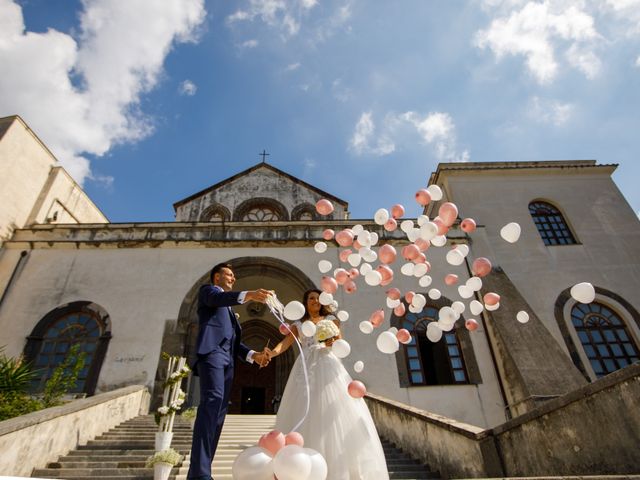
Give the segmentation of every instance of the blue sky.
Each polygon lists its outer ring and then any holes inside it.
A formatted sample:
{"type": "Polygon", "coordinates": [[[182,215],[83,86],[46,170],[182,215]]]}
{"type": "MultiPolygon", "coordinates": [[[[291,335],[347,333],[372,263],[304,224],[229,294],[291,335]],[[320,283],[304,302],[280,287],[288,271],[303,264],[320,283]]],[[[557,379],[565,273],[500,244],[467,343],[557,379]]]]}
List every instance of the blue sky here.
{"type": "Polygon", "coordinates": [[[387,0],[161,0],[0,0],[0,116],[19,114],[47,144],[112,222],[172,221],[174,217],[172,203],[255,164],[264,148],[270,163],[348,201],[353,218],[370,218],[376,209],[403,202],[412,216],[420,212],[412,196],[441,161],[520,161],[566,159],[589,159],[620,164],[614,178],[636,213],[640,211],[640,167],[636,158],[640,148],[640,0],[471,0],[467,1],[387,0]]]}

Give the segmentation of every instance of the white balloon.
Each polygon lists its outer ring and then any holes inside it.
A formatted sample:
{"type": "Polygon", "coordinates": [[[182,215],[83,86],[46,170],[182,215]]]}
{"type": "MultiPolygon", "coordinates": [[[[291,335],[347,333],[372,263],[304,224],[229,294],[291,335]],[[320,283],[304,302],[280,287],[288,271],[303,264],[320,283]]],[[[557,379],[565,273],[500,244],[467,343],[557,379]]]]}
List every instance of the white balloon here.
{"type": "Polygon", "coordinates": [[[294,480],[305,479],[309,476],[312,467],[311,460],[308,454],[304,451],[303,447],[296,445],[286,445],[277,452],[273,459],[273,472],[279,480],[294,480]]]}
{"type": "Polygon", "coordinates": [[[361,224],[357,224],[352,227],[351,228],[352,231],[355,237],[359,236],[364,230],[364,228],[361,224]]]}
{"type": "Polygon", "coordinates": [[[329,306],[331,311],[335,311],[337,310],[339,306],[338,302],[334,299],[329,306]]]}
{"type": "Polygon", "coordinates": [[[332,266],[331,262],[327,260],[321,260],[318,262],[318,266],[320,273],[325,273],[331,270],[332,266]]]}
{"type": "Polygon", "coordinates": [[[392,309],[400,305],[401,301],[400,299],[395,300],[388,297],[387,297],[386,301],[387,307],[392,309]]]}
{"type": "Polygon", "coordinates": [[[424,275],[426,276],[421,277],[419,281],[419,285],[424,288],[428,287],[432,282],[432,277],[428,275],[424,275]]]}
{"type": "Polygon", "coordinates": [[[429,298],[433,299],[434,300],[441,298],[441,294],[440,290],[433,288],[429,290],[428,294],[429,298]]]}
{"type": "Polygon", "coordinates": [[[524,324],[528,322],[530,318],[529,319],[529,314],[525,311],[519,311],[516,316],[517,321],[524,324]]]}
{"type": "Polygon", "coordinates": [[[429,217],[426,215],[421,215],[417,217],[417,222],[420,227],[424,225],[426,223],[430,221],[429,217]]]}
{"type": "Polygon", "coordinates": [[[438,327],[443,331],[447,332],[452,330],[454,326],[455,322],[456,321],[447,321],[440,319],[439,319],[437,323],[438,323],[438,327]]]}
{"type": "Polygon", "coordinates": [[[442,337],[443,332],[439,325],[435,322],[430,322],[427,327],[426,335],[429,340],[434,343],[438,342],[442,337]]]}
{"type": "Polygon", "coordinates": [[[413,274],[415,266],[413,263],[409,262],[404,264],[403,264],[401,268],[401,273],[407,276],[413,276],[413,274]]]}
{"type": "Polygon", "coordinates": [[[356,361],[353,367],[355,372],[358,373],[362,372],[364,368],[364,363],[361,361],[356,361]]]}
{"type": "Polygon", "coordinates": [[[479,277],[473,276],[466,281],[466,285],[474,291],[479,291],[482,287],[483,283],[481,278],[479,277]]]}
{"type": "Polygon", "coordinates": [[[471,288],[466,285],[462,285],[458,287],[458,292],[460,297],[465,299],[470,298],[472,297],[474,292],[471,288]]]}
{"type": "Polygon", "coordinates": [[[421,235],[421,230],[418,228],[413,228],[407,232],[407,237],[410,242],[415,242],[421,235]]]}
{"type": "Polygon", "coordinates": [[[500,234],[503,239],[510,243],[514,243],[518,241],[521,233],[521,228],[519,224],[514,222],[511,222],[506,225],[500,230],[500,234]]]}
{"type": "Polygon", "coordinates": [[[371,232],[371,236],[370,245],[371,247],[376,245],[378,243],[379,239],[379,235],[375,232],[371,232]]]}
{"type": "Polygon", "coordinates": [[[484,310],[484,306],[481,302],[477,300],[473,300],[472,302],[471,300],[469,307],[471,312],[474,316],[478,316],[484,310]]]}
{"type": "Polygon", "coordinates": [[[391,327],[386,330],[394,335],[396,335],[398,331],[397,327],[391,327]]]}
{"type": "Polygon", "coordinates": [[[595,290],[592,284],[587,282],[583,282],[575,285],[571,288],[570,293],[573,299],[581,303],[587,304],[593,302],[595,299],[595,290]]]}
{"type": "Polygon", "coordinates": [[[456,250],[457,250],[465,257],[468,255],[470,250],[468,245],[466,244],[458,244],[456,248],[456,250]]]}
{"type": "Polygon", "coordinates": [[[302,323],[301,329],[303,334],[307,337],[312,337],[315,335],[317,327],[316,326],[311,320],[306,320],[306,321],[302,323]]]}
{"type": "Polygon", "coordinates": [[[381,208],[376,211],[374,215],[374,222],[379,225],[384,225],[389,219],[390,215],[387,209],[381,208]]]}
{"type": "Polygon", "coordinates": [[[368,273],[367,273],[365,277],[365,281],[368,285],[373,286],[377,286],[381,283],[382,279],[382,277],[381,273],[375,270],[373,270],[368,273]]]}
{"type": "Polygon", "coordinates": [[[443,195],[442,191],[438,185],[433,184],[428,187],[427,186],[427,190],[431,196],[431,200],[434,201],[438,201],[442,199],[443,195]]]}
{"type": "Polygon", "coordinates": [[[373,329],[374,329],[373,324],[367,320],[363,321],[360,321],[359,328],[362,333],[368,334],[372,333],[373,329]]]}
{"type": "Polygon", "coordinates": [[[447,323],[455,322],[459,316],[453,308],[448,306],[443,306],[445,307],[440,308],[438,313],[438,317],[447,323]]]}
{"type": "Polygon", "coordinates": [[[431,222],[427,222],[420,226],[420,236],[425,240],[431,240],[438,235],[438,227],[435,223],[431,222]]]}
{"type": "Polygon", "coordinates": [[[308,448],[304,448],[305,453],[308,455],[311,461],[311,470],[309,474],[305,480],[326,480],[328,472],[328,466],[325,459],[318,451],[308,448]]]}
{"type": "Polygon", "coordinates": [[[376,343],[377,349],[383,353],[392,354],[399,350],[399,342],[394,334],[388,331],[385,331],[380,334],[377,339],[376,343]]]}
{"type": "Polygon", "coordinates": [[[361,257],[359,254],[355,253],[351,253],[347,258],[349,264],[353,267],[358,267],[358,266],[361,262],[361,257]]]}
{"type": "Polygon", "coordinates": [[[413,305],[409,305],[408,309],[411,313],[415,313],[417,314],[422,312],[423,308],[424,307],[418,307],[413,305]]]}
{"type": "Polygon", "coordinates": [[[372,250],[368,247],[363,247],[359,253],[366,262],[374,262],[377,260],[378,256],[376,252],[372,250]],[[362,250],[366,248],[366,249],[363,253],[362,250]]]}
{"type": "Polygon", "coordinates": [[[459,249],[455,249],[447,252],[446,257],[446,261],[451,265],[456,266],[461,265],[464,261],[464,257],[462,253],[457,250],[459,249]]]}
{"type": "Polygon", "coordinates": [[[416,307],[419,308],[423,308],[426,304],[427,302],[425,297],[421,294],[415,294],[412,299],[412,300],[411,304],[416,307]]]}
{"type": "Polygon", "coordinates": [[[342,322],[344,322],[348,321],[349,317],[349,313],[347,311],[341,310],[339,311],[338,311],[336,315],[338,319],[342,322]]]}
{"type": "Polygon", "coordinates": [[[285,306],[284,310],[284,314],[285,318],[291,321],[296,321],[300,319],[304,316],[305,312],[305,308],[301,302],[297,301],[291,301],[285,306]]]}
{"type": "Polygon", "coordinates": [[[319,241],[321,242],[317,242],[314,246],[314,250],[318,253],[322,253],[326,252],[327,248],[327,244],[325,242],[319,241]]]}
{"type": "Polygon", "coordinates": [[[232,466],[232,470],[233,478],[237,480],[271,480],[273,477],[273,458],[267,451],[260,447],[256,446],[252,446],[242,451],[235,459],[232,466]]]}
{"type": "Polygon", "coordinates": [[[319,298],[319,302],[323,305],[329,305],[334,301],[333,296],[332,294],[324,291],[320,293],[319,298]]]}
{"type": "Polygon", "coordinates": [[[413,274],[416,277],[421,277],[427,274],[429,268],[427,264],[425,263],[417,263],[419,264],[415,264],[413,274]]]}
{"type": "Polygon", "coordinates": [[[371,265],[371,264],[365,262],[361,265],[359,270],[361,275],[364,276],[365,276],[370,272],[374,269],[373,268],[371,265]]]}
{"type": "Polygon", "coordinates": [[[414,224],[412,220],[403,220],[400,225],[400,229],[404,232],[408,234],[408,232],[414,228],[414,224]]]}
{"type": "Polygon", "coordinates": [[[465,311],[466,307],[464,303],[460,301],[454,301],[451,306],[451,307],[457,314],[461,314],[465,311]]]}
{"type": "Polygon", "coordinates": [[[445,235],[438,235],[431,240],[431,245],[438,247],[441,247],[447,244],[447,239],[445,235]]]}
{"type": "Polygon", "coordinates": [[[499,302],[494,305],[485,305],[485,309],[488,311],[496,311],[500,306],[500,302],[499,302]]]}
{"type": "Polygon", "coordinates": [[[331,347],[333,352],[336,357],[341,358],[346,358],[350,354],[351,350],[351,346],[346,340],[342,339],[338,339],[333,343],[331,347]]]}
{"type": "Polygon", "coordinates": [[[371,243],[371,235],[368,231],[364,230],[357,237],[358,242],[364,247],[369,247],[371,243]]]}

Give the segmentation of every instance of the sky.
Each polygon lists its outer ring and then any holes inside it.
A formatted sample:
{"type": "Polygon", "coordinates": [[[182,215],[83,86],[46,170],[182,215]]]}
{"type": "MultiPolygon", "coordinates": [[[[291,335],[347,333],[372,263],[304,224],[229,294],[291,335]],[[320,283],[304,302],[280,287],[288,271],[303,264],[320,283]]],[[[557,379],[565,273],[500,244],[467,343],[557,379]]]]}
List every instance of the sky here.
{"type": "Polygon", "coordinates": [[[640,0],[402,0],[93,0],[0,0],[0,116],[20,114],[112,222],[174,221],[173,203],[262,161],[259,153],[266,149],[268,163],[349,202],[352,218],[371,218],[376,209],[402,203],[411,217],[421,212],[413,197],[441,162],[468,162],[594,159],[603,164],[620,164],[613,177],[635,212],[640,214],[640,161],[640,0]]]}

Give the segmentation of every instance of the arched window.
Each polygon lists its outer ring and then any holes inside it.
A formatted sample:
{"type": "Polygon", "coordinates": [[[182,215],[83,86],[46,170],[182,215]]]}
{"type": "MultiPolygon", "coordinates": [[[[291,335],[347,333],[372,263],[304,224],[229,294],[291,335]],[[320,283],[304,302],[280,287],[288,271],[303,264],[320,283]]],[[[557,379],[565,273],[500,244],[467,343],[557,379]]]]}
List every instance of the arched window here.
{"type": "Polygon", "coordinates": [[[586,355],[595,374],[598,378],[638,361],[640,357],[637,347],[625,323],[613,309],[599,302],[593,302],[589,304],[576,303],[571,310],[571,320],[586,355]]]}
{"type": "Polygon", "coordinates": [[[292,220],[297,221],[313,221],[318,219],[318,216],[315,210],[315,207],[309,203],[304,203],[295,207],[292,212],[291,216],[292,220]]]}
{"type": "Polygon", "coordinates": [[[273,199],[265,198],[255,198],[246,201],[239,205],[235,210],[233,216],[235,221],[249,221],[253,222],[274,221],[284,221],[288,220],[288,214],[286,208],[279,202],[273,199]]]}
{"type": "Polygon", "coordinates": [[[410,385],[433,385],[466,384],[470,382],[456,328],[448,332],[443,332],[442,339],[438,342],[434,343],[426,338],[426,328],[430,322],[437,321],[438,313],[435,307],[428,306],[419,314],[407,313],[401,323],[402,327],[410,331],[412,335],[411,342],[404,346],[407,367],[410,385]]]}
{"type": "Polygon", "coordinates": [[[534,201],[529,204],[529,211],[536,226],[545,245],[560,245],[577,244],[576,240],[562,214],[556,207],[546,202],[540,201],[534,201]]]}
{"type": "Polygon", "coordinates": [[[200,216],[200,221],[207,222],[222,222],[230,220],[230,213],[227,208],[220,204],[212,204],[203,211],[200,216]]]}
{"type": "Polygon", "coordinates": [[[45,316],[34,329],[33,333],[28,338],[25,354],[26,359],[42,372],[42,376],[33,382],[32,391],[36,392],[41,391],[45,383],[51,376],[55,368],[62,362],[72,346],[76,344],[80,344],[80,351],[85,353],[85,362],[72,392],[83,392],[90,395],[94,393],[101,366],[105,356],[108,343],[111,337],[109,317],[103,309],[97,305],[89,302],[75,302],[54,310],[45,316]]]}

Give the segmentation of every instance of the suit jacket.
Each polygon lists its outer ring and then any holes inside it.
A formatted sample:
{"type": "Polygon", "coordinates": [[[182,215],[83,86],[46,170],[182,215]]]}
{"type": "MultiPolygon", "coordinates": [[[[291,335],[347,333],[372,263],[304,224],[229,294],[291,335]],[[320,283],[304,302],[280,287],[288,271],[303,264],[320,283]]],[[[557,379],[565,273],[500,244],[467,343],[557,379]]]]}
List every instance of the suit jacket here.
{"type": "Polygon", "coordinates": [[[238,298],[240,292],[225,292],[221,287],[212,285],[203,285],[199,291],[198,307],[199,329],[196,346],[198,355],[207,355],[214,353],[214,362],[220,366],[226,366],[233,362],[236,355],[245,361],[250,349],[241,342],[241,329],[234,312],[229,307],[239,305],[238,298]]]}

